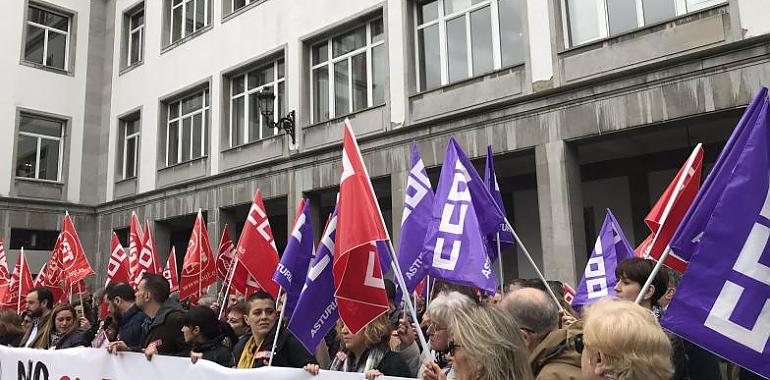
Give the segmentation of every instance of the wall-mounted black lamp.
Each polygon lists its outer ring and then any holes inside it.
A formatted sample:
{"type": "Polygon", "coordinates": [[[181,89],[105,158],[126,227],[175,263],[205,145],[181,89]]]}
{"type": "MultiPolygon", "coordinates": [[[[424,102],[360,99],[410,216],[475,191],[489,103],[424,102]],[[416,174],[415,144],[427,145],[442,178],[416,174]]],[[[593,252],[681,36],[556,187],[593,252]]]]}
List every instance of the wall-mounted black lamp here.
{"type": "Polygon", "coordinates": [[[262,112],[261,113],[267,126],[270,128],[278,128],[283,131],[291,137],[292,144],[296,144],[295,133],[295,111],[290,111],[285,117],[280,117],[276,123],[273,118],[273,107],[275,95],[270,89],[262,89],[257,95],[262,112]]]}

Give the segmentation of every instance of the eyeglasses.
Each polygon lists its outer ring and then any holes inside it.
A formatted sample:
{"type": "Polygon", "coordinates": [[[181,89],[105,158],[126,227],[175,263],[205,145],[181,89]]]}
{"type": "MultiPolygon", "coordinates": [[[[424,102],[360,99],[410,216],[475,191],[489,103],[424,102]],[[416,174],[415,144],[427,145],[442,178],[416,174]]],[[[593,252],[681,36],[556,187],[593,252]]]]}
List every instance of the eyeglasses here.
{"type": "Polygon", "coordinates": [[[583,338],[583,334],[581,333],[582,334],[577,334],[574,339],[575,348],[578,353],[582,355],[583,349],[584,351],[585,346],[583,338]]]}
{"type": "Polygon", "coordinates": [[[455,356],[455,352],[457,348],[460,348],[464,347],[460,345],[455,343],[454,341],[450,341],[448,344],[448,351],[451,356],[455,356]]]}
{"type": "Polygon", "coordinates": [[[446,330],[448,329],[444,327],[440,327],[440,325],[436,323],[429,323],[427,326],[426,331],[429,333],[433,332],[437,332],[446,330]]]}

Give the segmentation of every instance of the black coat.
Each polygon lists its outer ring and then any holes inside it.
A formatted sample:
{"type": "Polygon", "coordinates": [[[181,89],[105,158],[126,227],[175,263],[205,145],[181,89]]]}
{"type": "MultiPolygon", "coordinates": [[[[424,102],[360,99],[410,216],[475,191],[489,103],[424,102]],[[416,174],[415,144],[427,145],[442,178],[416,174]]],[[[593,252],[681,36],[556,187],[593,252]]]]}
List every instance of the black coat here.
{"type": "Polygon", "coordinates": [[[183,325],[183,319],[184,311],[179,303],[170,299],[163,303],[154,318],[147,318],[142,325],[142,343],[141,348],[145,348],[151,345],[155,345],[159,354],[165,355],[182,356],[188,356],[190,347],[185,343],[181,329],[183,325]]]}
{"type": "Polygon", "coordinates": [[[398,353],[388,350],[380,362],[375,368],[381,372],[384,376],[390,376],[412,378],[414,377],[411,370],[404,360],[400,357],[398,353]]]}
{"type": "Polygon", "coordinates": [[[232,367],[234,364],[233,349],[224,343],[225,338],[223,334],[204,343],[194,343],[190,351],[204,354],[203,355],[203,359],[214,362],[226,367],[232,367]]]}
{"type": "MultiPolygon", "coordinates": [[[[317,364],[315,357],[309,352],[305,348],[288,330],[282,328],[279,334],[272,365],[280,367],[286,367],[303,368],[307,363],[317,364]]],[[[239,361],[244,348],[249,338],[251,338],[251,333],[248,333],[240,338],[233,351],[236,366],[239,361]]],[[[269,352],[275,337],[277,323],[256,351],[265,351],[269,352]]],[[[253,369],[268,365],[268,359],[262,360],[258,359],[254,361],[253,369]]]]}
{"type": "Polygon", "coordinates": [[[23,331],[22,333],[14,334],[5,334],[7,335],[0,336],[0,346],[17,347],[18,347],[24,334],[23,331]]]}
{"type": "Polygon", "coordinates": [[[138,351],[143,346],[142,333],[142,325],[146,319],[148,319],[147,315],[138,309],[136,305],[134,305],[121,317],[118,326],[118,339],[122,341],[133,350],[138,351]]]}
{"type": "Polygon", "coordinates": [[[90,347],[91,340],[88,339],[84,333],[80,332],[74,332],[59,340],[55,345],[55,349],[64,349],[78,347],[90,347]]]}

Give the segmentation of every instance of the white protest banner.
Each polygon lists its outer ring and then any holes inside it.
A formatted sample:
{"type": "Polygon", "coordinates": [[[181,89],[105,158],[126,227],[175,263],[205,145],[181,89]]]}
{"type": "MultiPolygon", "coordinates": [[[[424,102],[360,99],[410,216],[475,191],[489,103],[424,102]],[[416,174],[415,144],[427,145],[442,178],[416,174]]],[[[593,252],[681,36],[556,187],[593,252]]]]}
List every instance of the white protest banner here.
{"type": "MultiPolygon", "coordinates": [[[[323,371],[317,376],[313,376],[301,369],[275,367],[246,370],[227,368],[202,359],[194,365],[189,358],[163,356],[155,356],[149,362],[142,353],[129,353],[109,354],[105,349],[78,348],[59,350],[39,350],[24,348],[11,348],[0,346],[0,379],[7,380],[100,380],[149,379],[174,379],[197,380],[226,378],[236,380],[240,379],[303,380],[360,380],[364,378],[362,373],[346,373],[331,371],[323,371]]],[[[382,376],[377,380],[396,380],[404,378],[382,376]]]]}

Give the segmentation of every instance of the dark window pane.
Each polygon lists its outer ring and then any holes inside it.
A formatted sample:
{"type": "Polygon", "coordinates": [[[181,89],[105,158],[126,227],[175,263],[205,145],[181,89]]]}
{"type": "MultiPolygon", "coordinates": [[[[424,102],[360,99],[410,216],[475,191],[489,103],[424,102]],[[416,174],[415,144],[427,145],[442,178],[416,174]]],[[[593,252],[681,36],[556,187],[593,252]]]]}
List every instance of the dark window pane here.
{"type": "Polygon", "coordinates": [[[243,143],[243,130],[244,126],[245,106],[244,107],[245,97],[241,97],[233,99],[232,103],[231,118],[232,116],[231,141],[231,145],[235,146],[239,145],[243,143]]]}
{"type": "Polygon", "coordinates": [[[27,31],[25,47],[25,60],[34,63],[43,64],[43,59],[45,39],[45,30],[36,26],[28,25],[27,27],[27,31]]]}
{"type": "Polygon", "coordinates": [[[261,111],[259,107],[259,99],[258,94],[254,93],[249,95],[249,141],[255,141],[260,139],[260,126],[263,121],[263,116],[261,115],[261,111]]]}
{"type": "Polygon", "coordinates": [[[376,42],[382,41],[384,38],[384,29],[383,20],[381,19],[375,21],[371,23],[371,38],[373,43],[376,42]]]}
{"type": "Polygon", "coordinates": [[[144,12],[143,10],[138,12],[131,16],[131,29],[135,29],[139,26],[144,24],[144,12]]]}
{"type": "Polygon", "coordinates": [[[202,156],[203,154],[202,144],[204,144],[205,140],[203,124],[203,113],[200,113],[193,116],[192,121],[193,125],[192,136],[192,158],[197,158],[202,156]]]}
{"type": "Polygon", "coordinates": [[[285,110],[284,97],[285,99],[285,82],[280,82],[277,86],[278,89],[277,94],[277,113],[281,116],[285,115],[286,111],[285,110]]]}
{"type": "Polygon", "coordinates": [[[353,107],[353,112],[368,108],[367,69],[366,54],[359,54],[351,58],[352,63],[353,107]]]}
{"type": "Polygon", "coordinates": [[[11,231],[9,249],[19,249],[23,247],[27,250],[34,250],[49,251],[53,250],[54,246],[59,235],[58,231],[35,230],[25,229],[19,229],[13,228],[11,231]]]}
{"type": "Polygon", "coordinates": [[[69,19],[67,17],[49,12],[46,12],[46,20],[45,25],[55,28],[62,31],[67,32],[68,30],[68,23],[69,19]]]}
{"type": "Polygon", "coordinates": [[[172,14],[172,31],[171,42],[179,40],[183,35],[183,15],[182,10],[183,12],[183,6],[179,6],[173,9],[172,14]]]}
{"type": "MultiPolygon", "coordinates": [[[[245,6],[246,4],[246,0],[233,0],[233,11],[237,10],[245,6]]],[[[231,1],[229,0],[222,0],[225,1],[231,1]]]]}
{"type": "Polygon", "coordinates": [[[344,60],[334,65],[334,82],[335,104],[335,116],[338,117],[350,113],[349,102],[349,85],[348,60],[344,60]]]}
{"type": "Polygon", "coordinates": [[[124,178],[131,178],[136,176],[136,160],[137,138],[135,137],[133,138],[129,138],[126,142],[126,157],[124,178]]]}
{"type": "Polygon", "coordinates": [[[60,140],[53,140],[43,138],[40,143],[40,158],[38,178],[53,181],[58,181],[58,168],[60,144],[60,140]]]}
{"type": "Polygon", "coordinates": [[[474,75],[478,75],[492,71],[493,67],[492,44],[491,7],[486,7],[471,13],[471,33],[472,43],[473,69],[474,75]]]}
{"type": "Polygon", "coordinates": [[[31,178],[35,178],[35,173],[37,154],[37,138],[23,135],[18,135],[17,151],[16,174],[17,177],[31,178]]]}
{"type": "Polygon", "coordinates": [[[28,20],[42,25],[46,25],[46,16],[48,12],[45,11],[39,8],[33,7],[29,7],[28,10],[28,20]]]}
{"type": "Polygon", "coordinates": [[[599,38],[600,36],[598,17],[596,5],[596,1],[572,0],[567,0],[568,4],[568,15],[570,30],[571,44],[576,45],[599,38]]]}
{"type": "Polygon", "coordinates": [[[383,44],[377,46],[372,49],[372,75],[373,79],[372,88],[372,101],[373,105],[377,105],[385,103],[385,92],[386,70],[387,70],[386,63],[386,52],[385,45],[383,44]]]}
{"type": "Polygon", "coordinates": [[[183,119],[182,126],[181,137],[181,161],[183,162],[191,159],[191,153],[192,131],[192,118],[188,117],[183,119]]]}
{"type": "Polygon", "coordinates": [[[248,85],[249,89],[253,89],[274,81],[274,69],[273,64],[269,64],[271,65],[249,72],[248,77],[248,85]]]}
{"type": "Polygon", "coordinates": [[[468,60],[467,53],[466,26],[464,17],[458,17],[447,22],[446,28],[447,32],[447,47],[449,62],[449,81],[454,82],[468,78],[468,60]]]}
{"type": "Polygon", "coordinates": [[[190,0],[185,2],[185,30],[183,36],[186,36],[192,33],[195,29],[195,0],[190,0]]]}
{"type": "Polygon", "coordinates": [[[196,0],[196,25],[195,30],[198,30],[202,28],[207,25],[206,14],[206,0],[196,0]]]}
{"type": "Polygon", "coordinates": [[[421,29],[418,33],[419,65],[420,77],[420,90],[426,90],[439,87],[441,84],[441,67],[439,35],[439,27],[437,24],[421,29]]]}
{"type": "MultiPolygon", "coordinates": [[[[266,138],[274,135],[273,128],[268,127],[267,123],[262,119],[262,131],[261,138],[266,138]]],[[[267,109],[260,109],[259,111],[261,116],[262,111],[274,111],[274,102],[267,102],[267,109]]],[[[271,86],[269,86],[264,89],[266,91],[272,92],[273,90],[271,86]]]]}
{"type": "Polygon", "coordinates": [[[438,19],[438,1],[434,0],[432,1],[421,1],[418,5],[417,17],[418,21],[418,25],[431,21],[438,19]]]}
{"type": "Polygon", "coordinates": [[[142,34],[141,31],[137,31],[131,34],[131,48],[130,65],[138,62],[141,60],[142,42],[141,38],[142,34]]]}
{"type": "Polygon", "coordinates": [[[182,115],[184,115],[193,112],[202,108],[203,104],[203,99],[202,94],[196,94],[198,95],[191,96],[182,100],[182,115]]]}
{"type": "Polygon", "coordinates": [[[168,163],[170,166],[179,162],[178,154],[179,150],[179,132],[178,127],[179,123],[176,121],[169,124],[168,141],[168,153],[167,157],[168,163]]]}
{"type": "Polygon", "coordinates": [[[234,78],[233,77],[232,84],[232,94],[235,95],[244,92],[245,88],[244,82],[245,80],[245,75],[241,75],[234,78]]]}
{"type": "Polygon", "coordinates": [[[338,57],[347,53],[363,47],[366,45],[366,30],[363,26],[346,34],[337,37],[333,39],[333,57],[338,57]]]}
{"type": "Polygon", "coordinates": [[[139,119],[134,119],[136,120],[130,120],[125,122],[126,128],[126,135],[131,135],[139,131],[139,119]]]}
{"type": "Polygon", "coordinates": [[[57,32],[49,31],[48,34],[48,42],[47,53],[46,66],[53,67],[64,70],[65,68],[66,44],[66,35],[57,32]]]}
{"type": "Polygon", "coordinates": [[[501,0],[499,4],[501,41],[502,65],[504,67],[521,63],[524,61],[523,50],[522,13],[522,0],[501,0]]]}
{"type": "Polygon", "coordinates": [[[54,137],[61,137],[62,126],[62,122],[47,119],[31,117],[23,114],[20,118],[20,131],[44,135],[54,137]]]}
{"type": "Polygon", "coordinates": [[[653,24],[670,19],[676,16],[676,12],[674,0],[643,0],[643,5],[645,24],[653,24]]]}
{"type": "Polygon", "coordinates": [[[613,35],[634,29],[638,27],[636,5],[634,1],[624,0],[607,0],[607,9],[610,29],[610,34],[613,35]]]}
{"type": "Polygon", "coordinates": [[[169,109],[169,115],[170,119],[173,119],[179,117],[179,102],[174,102],[170,104],[169,109]]]}
{"type": "Polygon", "coordinates": [[[324,42],[313,46],[312,50],[313,60],[313,65],[319,64],[328,60],[328,42],[324,42]]]}
{"type": "Polygon", "coordinates": [[[277,71],[278,71],[277,75],[278,79],[284,78],[285,74],[285,64],[283,60],[279,60],[277,63],[277,71]]]}
{"type": "Polygon", "coordinates": [[[324,121],[329,119],[329,90],[328,69],[324,66],[313,71],[313,109],[314,122],[324,121]]]}

